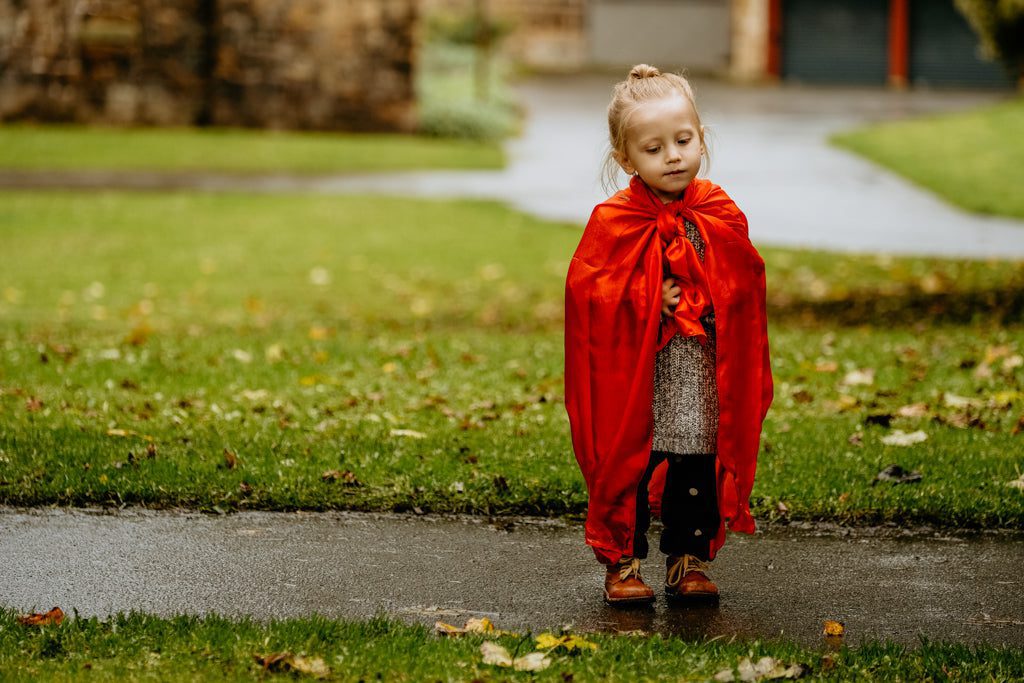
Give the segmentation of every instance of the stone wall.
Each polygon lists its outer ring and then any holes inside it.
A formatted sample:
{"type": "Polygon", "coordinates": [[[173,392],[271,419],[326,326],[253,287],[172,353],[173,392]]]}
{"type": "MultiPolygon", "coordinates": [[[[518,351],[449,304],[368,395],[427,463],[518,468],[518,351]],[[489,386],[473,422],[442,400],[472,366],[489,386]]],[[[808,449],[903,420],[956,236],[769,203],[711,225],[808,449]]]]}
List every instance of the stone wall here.
{"type": "Polygon", "coordinates": [[[302,129],[409,130],[415,126],[416,0],[0,0],[0,119],[167,125],[204,124],[302,129]]]}

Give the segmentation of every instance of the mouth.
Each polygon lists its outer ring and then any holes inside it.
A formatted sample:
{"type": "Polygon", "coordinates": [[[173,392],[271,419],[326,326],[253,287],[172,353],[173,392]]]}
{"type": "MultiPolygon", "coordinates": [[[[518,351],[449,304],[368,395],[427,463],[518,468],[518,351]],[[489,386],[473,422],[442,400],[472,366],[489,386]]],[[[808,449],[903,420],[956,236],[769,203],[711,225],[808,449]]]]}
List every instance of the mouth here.
{"type": "Polygon", "coordinates": [[[676,176],[680,175],[685,174],[685,170],[680,169],[682,170],[676,170],[669,172],[664,175],[668,176],[676,176]]]}

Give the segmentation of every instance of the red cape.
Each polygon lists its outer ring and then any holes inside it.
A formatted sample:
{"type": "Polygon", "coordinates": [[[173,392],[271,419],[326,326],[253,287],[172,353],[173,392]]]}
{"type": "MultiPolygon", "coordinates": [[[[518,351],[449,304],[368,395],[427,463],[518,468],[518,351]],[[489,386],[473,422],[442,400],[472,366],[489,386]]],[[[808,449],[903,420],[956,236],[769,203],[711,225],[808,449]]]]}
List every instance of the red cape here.
{"type": "MultiPolygon", "coordinates": [[[[753,534],[755,527],[749,506],[762,424],[773,395],[767,336],[764,262],[749,240],[746,217],[720,187],[706,180],[693,179],[680,199],[664,205],[640,179],[634,176],[629,186],[595,208],[568,269],[566,288],[565,345],[565,394],[574,450],[590,494],[585,538],[602,562],[611,563],[632,554],[637,489],[649,461],[653,430],[652,402],[655,355],[675,334],[705,337],[699,318],[710,303],[715,311],[719,422],[716,469],[718,501],[722,523],[711,545],[711,558],[724,543],[726,529],[753,534]],[[672,319],[661,316],[663,274],[670,272],[678,281],[684,293],[672,319]],[[707,245],[703,264],[685,234],[684,219],[693,222],[707,245]]],[[[664,485],[664,464],[656,470],[650,486],[651,507],[657,514],[664,485]]]]}

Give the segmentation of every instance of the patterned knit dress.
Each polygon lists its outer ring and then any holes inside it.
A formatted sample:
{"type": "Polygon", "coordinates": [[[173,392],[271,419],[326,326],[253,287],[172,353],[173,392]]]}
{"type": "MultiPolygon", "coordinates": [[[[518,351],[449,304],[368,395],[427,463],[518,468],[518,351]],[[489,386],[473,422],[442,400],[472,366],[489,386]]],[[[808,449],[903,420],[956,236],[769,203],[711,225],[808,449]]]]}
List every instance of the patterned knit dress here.
{"type": "MultiPolygon", "coordinates": [[[[692,454],[714,454],[716,450],[719,410],[716,383],[715,332],[714,312],[710,312],[700,319],[707,336],[707,346],[702,345],[696,338],[676,335],[656,356],[653,399],[654,431],[652,450],[681,455],[692,454]]],[[[689,221],[685,221],[686,236],[693,245],[702,263],[705,256],[705,245],[696,227],[689,221]]]]}

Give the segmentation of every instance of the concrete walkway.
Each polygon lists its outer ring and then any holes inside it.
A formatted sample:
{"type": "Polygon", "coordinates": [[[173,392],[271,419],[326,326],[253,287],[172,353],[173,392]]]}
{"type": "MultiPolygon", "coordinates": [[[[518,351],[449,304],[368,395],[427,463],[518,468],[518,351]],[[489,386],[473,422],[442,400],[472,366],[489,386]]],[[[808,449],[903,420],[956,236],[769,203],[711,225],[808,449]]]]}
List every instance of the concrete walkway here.
{"type": "MultiPolygon", "coordinates": [[[[732,535],[714,563],[713,575],[724,591],[720,606],[683,609],[659,601],[654,608],[630,611],[608,608],[600,601],[602,572],[583,542],[580,526],[541,520],[503,520],[496,525],[481,518],[447,518],[344,513],[243,513],[226,516],[129,511],[116,514],[82,511],[0,509],[0,605],[24,611],[60,608],[90,616],[137,610],[163,615],[209,612],[265,618],[315,614],[360,619],[379,614],[432,624],[438,620],[459,624],[471,616],[489,616],[500,628],[540,630],[570,624],[581,631],[643,631],[691,637],[791,638],[808,645],[820,644],[823,619],[844,620],[850,645],[883,638],[915,646],[921,639],[1024,646],[1024,535],[967,536],[903,531],[775,528],[752,536],[732,535]]],[[[662,555],[647,561],[646,575],[654,584],[662,581],[662,555]]]]}
{"type": "MultiPolygon", "coordinates": [[[[977,216],[957,209],[899,177],[827,144],[829,134],[868,122],[969,108],[999,99],[1006,94],[911,91],[902,93],[871,89],[835,89],[798,87],[741,88],[717,82],[696,82],[698,100],[711,134],[713,163],[709,176],[724,187],[749,216],[753,240],[759,244],[846,251],[924,254],[980,258],[1024,258],[1024,221],[977,216]]],[[[311,177],[271,175],[257,177],[207,174],[0,171],[0,187],[170,189],[226,191],[408,194],[413,196],[494,198],[540,217],[583,224],[594,205],[605,197],[599,174],[607,137],[604,111],[615,79],[604,76],[563,76],[531,79],[517,88],[528,115],[523,136],[508,143],[509,166],[499,171],[439,172],[311,177]]]]}

